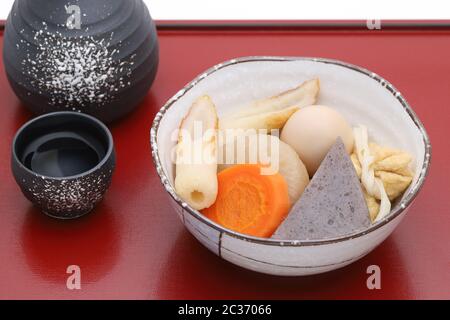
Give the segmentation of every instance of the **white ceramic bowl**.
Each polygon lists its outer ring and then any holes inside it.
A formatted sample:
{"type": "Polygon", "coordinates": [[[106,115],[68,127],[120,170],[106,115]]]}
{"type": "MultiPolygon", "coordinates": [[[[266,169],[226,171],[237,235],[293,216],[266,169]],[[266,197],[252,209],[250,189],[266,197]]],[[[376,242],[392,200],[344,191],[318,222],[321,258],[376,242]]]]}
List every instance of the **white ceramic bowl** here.
{"type": "Polygon", "coordinates": [[[203,245],[222,258],[247,269],[269,274],[289,276],[307,275],[325,272],[343,267],[366,255],[388,237],[405,215],[424,182],[430,164],[431,146],[423,126],[402,95],[388,82],[374,73],[360,67],[339,61],[317,58],[273,57],[246,57],[228,61],[215,66],[196,78],[169,100],[156,116],[151,131],[152,154],[156,168],[175,210],[186,227],[203,245]],[[270,96],[295,86],[304,81],[316,77],[320,78],[321,86],[318,103],[332,106],[342,113],[352,125],[363,124],[368,127],[371,139],[381,144],[406,150],[413,155],[415,174],[412,184],[399,201],[395,203],[389,216],[364,231],[338,238],[315,241],[285,241],[257,238],[245,235],[228,230],[206,218],[180,199],[174,191],[174,166],[171,160],[171,151],[175,144],[171,136],[195,99],[201,95],[208,94],[213,99],[220,117],[234,108],[247,102],[270,96]]]}

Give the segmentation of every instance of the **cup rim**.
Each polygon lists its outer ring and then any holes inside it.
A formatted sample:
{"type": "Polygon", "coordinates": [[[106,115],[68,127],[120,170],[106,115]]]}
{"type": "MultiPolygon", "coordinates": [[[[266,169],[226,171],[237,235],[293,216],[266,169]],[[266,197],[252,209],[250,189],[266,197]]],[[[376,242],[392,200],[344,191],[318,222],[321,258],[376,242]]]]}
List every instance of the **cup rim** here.
{"type": "Polygon", "coordinates": [[[220,239],[223,234],[245,241],[260,244],[275,246],[290,246],[294,247],[301,246],[313,246],[331,244],[345,241],[364,236],[386,225],[401,215],[404,211],[414,200],[423,186],[430,167],[432,150],[430,139],[423,125],[409,104],[400,92],[389,82],[377,74],[362,67],[349,63],[338,60],[318,57],[261,56],[260,56],[246,56],[225,61],[210,68],[196,77],[166,102],[156,115],[150,131],[150,141],[152,158],[161,182],[166,190],[175,202],[192,216],[216,230],[220,232],[220,239]],[[210,75],[226,67],[238,64],[258,61],[270,61],[277,62],[300,61],[308,61],[334,65],[353,70],[369,77],[378,82],[382,87],[390,92],[398,101],[404,109],[418,129],[421,134],[425,146],[423,163],[419,176],[413,188],[408,193],[405,198],[392,209],[389,215],[382,220],[372,225],[368,228],[351,234],[333,238],[314,240],[286,240],[256,237],[243,234],[226,228],[210,220],[202,215],[199,211],[194,209],[181,199],[177,194],[169,179],[165,174],[159,154],[158,146],[157,135],[161,121],[169,108],[195,86],[210,75]]]}
{"type": "Polygon", "coordinates": [[[22,169],[34,176],[38,176],[44,179],[60,181],[77,179],[88,175],[100,169],[108,160],[111,156],[114,150],[114,141],[111,132],[105,124],[96,118],[85,113],[70,111],[59,111],[55,112],[47,113],[29,120],[19,128],[14,137],[12,145],[12,153],[14,161],[19,164],[22,169]],[[60,116],[69,116],[83,118],[89,121],[104,132],[107,139],[108,147],[104,157],[92,168],[76,175],[61,177],[55,177],[39,174],[26,167],[19,159],[16,152],[16,144],[22,133],[31,125],[44,119],[55,117],[59,117],[60,116]]]}

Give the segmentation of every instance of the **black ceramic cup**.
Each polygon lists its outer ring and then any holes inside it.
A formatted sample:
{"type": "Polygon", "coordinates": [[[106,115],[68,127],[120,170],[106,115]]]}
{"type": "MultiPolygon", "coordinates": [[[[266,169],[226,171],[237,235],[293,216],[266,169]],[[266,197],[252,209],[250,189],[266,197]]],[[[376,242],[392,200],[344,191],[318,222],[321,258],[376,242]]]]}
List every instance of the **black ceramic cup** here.
{"type": "Polygon", "coordinates": [[[91,116],[76,112],[54,112],[33,119],[20,128],[13,141],[11,166],[13,174],[24,195],[35,205],[48,215],[59,219],[70,219],[79,217],[91,211],[103,197],[110,184],[115,165],[115,154],[112,135],[108,129],[103,123],[91,116]]]}

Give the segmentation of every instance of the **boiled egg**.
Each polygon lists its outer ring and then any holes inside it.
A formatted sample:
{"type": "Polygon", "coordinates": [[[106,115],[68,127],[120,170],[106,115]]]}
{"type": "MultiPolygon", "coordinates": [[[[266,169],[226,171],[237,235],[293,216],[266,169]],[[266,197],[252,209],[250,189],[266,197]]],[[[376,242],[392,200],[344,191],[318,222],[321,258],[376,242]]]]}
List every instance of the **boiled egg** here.
{"type": "Polygon", "coordinates": [[[338,112],[334,109],[327,106],[319,105],[312,105],[299,110],[292,115],[286,123],[281,134],[281,140],[290,145],[297,153],[305,165],[310,176],[312,177],[320,165],[327,153],[339,137],[343,140],[346,150],[349,154],[352,152],[354,141],[352,129],[346,119],[338,112]]]}

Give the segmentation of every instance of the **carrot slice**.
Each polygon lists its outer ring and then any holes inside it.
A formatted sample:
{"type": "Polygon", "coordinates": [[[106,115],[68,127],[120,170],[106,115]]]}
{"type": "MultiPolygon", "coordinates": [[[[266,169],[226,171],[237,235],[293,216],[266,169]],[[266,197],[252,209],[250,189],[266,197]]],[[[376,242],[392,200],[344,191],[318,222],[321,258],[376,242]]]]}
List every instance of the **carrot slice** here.
{"type": "Polygon", "coordinates": [[[218,195],[215,203],[210,207],[201,211],[205,216],[228,229],[245,234],[258,237],[270,237],[285,218],[287,216],[290,206],[287,183],[281,174],[267,175],[261,175],[261,166],[256,164],[243,164],[234,166],[224,170],[218,174],[218,195]]]}

